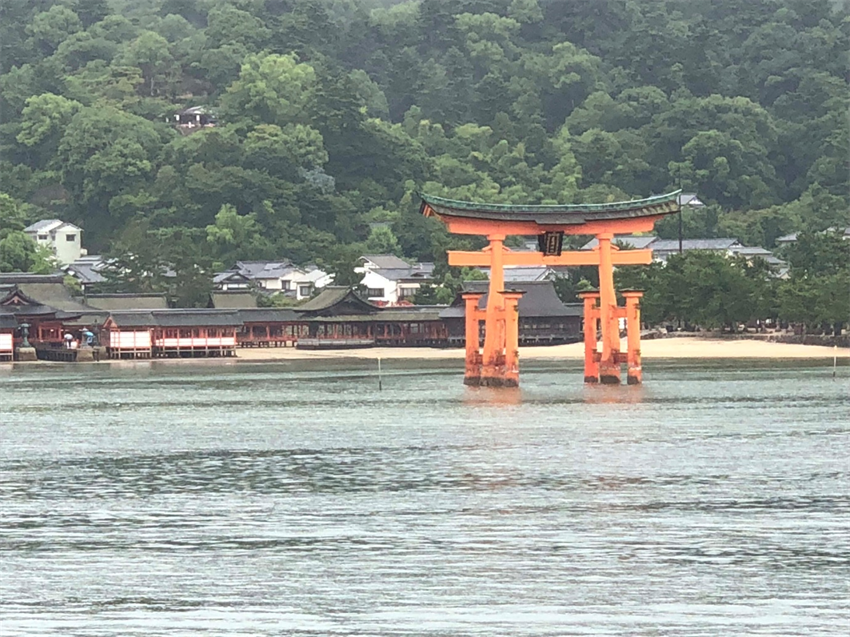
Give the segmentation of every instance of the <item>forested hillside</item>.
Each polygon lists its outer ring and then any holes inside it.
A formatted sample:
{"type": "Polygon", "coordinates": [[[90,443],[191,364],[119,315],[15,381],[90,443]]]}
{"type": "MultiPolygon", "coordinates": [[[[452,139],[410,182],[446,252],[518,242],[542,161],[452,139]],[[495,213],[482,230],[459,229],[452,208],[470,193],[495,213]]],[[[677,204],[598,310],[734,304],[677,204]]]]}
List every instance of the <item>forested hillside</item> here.
{"type": "MultiPolygon", "coordinates": [[[[415,191],[490,202],[598,202],[662,193],[680,187],[697,192],[707,207],[684,213],[688,236],[733,236],[750,244],[771,247],[778,235],[848,223],[847,57],[850,15],[842,3],[819,0],[431,0],[400,2],[357,0],[0,0],[0,261],[26,260],[17,230],[36,218],[57,217],[82,225],[90,252],[131,253],[143,261],[164,260],[188,270],[228,265],[235,259],[285,258],[317,262],[341,272],[364,250],[392,252],[415,259],[440,260],[447,245],[460,241],[417,214],[415,191]],[[186,134],[173,127],[174,114],[189,106],[206,106],[217,116],[217,126],[186,134]]],[[[673,234],[675,221],[658,227],[661,234],[673,234]]]]}

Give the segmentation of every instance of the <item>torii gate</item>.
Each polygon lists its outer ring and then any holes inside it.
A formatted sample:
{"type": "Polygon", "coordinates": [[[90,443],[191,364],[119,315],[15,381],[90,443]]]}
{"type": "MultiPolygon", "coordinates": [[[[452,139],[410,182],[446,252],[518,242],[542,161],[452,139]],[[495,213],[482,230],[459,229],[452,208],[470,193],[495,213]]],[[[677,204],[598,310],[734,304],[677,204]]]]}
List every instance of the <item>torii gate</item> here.
{"type": "Polygon", "coordinates": [[[464,382],[469,385],[518,387],[518,303],[522,293],[504,289],[504,265],[567,266],[597,265],[599,269],[599,291],[581,293],[584,304],[585,383],[620,384],[620,363],[628,362],[628,384],[641,383],[639,291],[623,291],[626,307],[618,307],[613,278],[613,266],[647,264],[652,260],[652,250],[622,250],[611,243],[615,235],[650,231],[662,216],[680,211],[679,190],[671,193],[639,200],[606,204],[538,205],[521,206],[457,201],[421,194],[421,213],[440,219],[451,233],[486,236],[490,245],[480,252],[448,251],[448,264],[454,266],[489,267],[490,277],[485,311],[478,308],[482,293],[465,293],[466,372],[464,382]],[[508,235],[538,235],[540,252],[513,252],[503,244],[508,235]],[[599,245],[592,250],[563,252],[561,246],[565,235],[595,235],[599,245]],[[620,354],[619,318],[626,318],[628,351],[626,359],[620,354]],[[486,323],[483,353],[479,347],[479,323],[486,323]],[[597,326],[601,327],[602,351],[597,351],[597,326]]]}

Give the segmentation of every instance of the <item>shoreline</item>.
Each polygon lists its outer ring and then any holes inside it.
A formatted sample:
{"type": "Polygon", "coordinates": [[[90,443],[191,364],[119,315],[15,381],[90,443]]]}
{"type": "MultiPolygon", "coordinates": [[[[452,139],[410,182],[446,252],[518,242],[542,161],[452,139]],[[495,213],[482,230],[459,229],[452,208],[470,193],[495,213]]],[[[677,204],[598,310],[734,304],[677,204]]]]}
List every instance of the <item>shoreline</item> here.
{"type": "MultiPolygon", "coordinates": [[[[641,355],[643,360],[669,359],[813,359],[850,358],[850,348],[835,348],[825,346],[779,343],[756,339],[723,340],[698,337],[676,337],[678,338],[645,340],[641,345],[641,355]]],[[[237,350],[237,360],[249,362],[267,362],[301,360],[329,360],[350,359],[463,360],[466,352],[461,348],[446,349],[432,348],[376,348],[361,349],[319,350],[301,350],[293,348],[246,348],[237,350]]],[[[521,360],[550,360],[559,359],[580,361],[584,359],[584,344],[580,342],[564,345],[520,347],[519,354],[521,360]]],[[[620,351],[626,351],[626,342],[623,338],[620,351]]]]}
{"type": "MultiPolygon", "coordinates": [[[[464,361],[466,351],[462,348],[375,347],[359,349],[311,350],[283,347],[279,348],[237,348],[235,357],[185,358],[110,359],[79,363],[68,363],[49,361],[16,361],[9,364],[9,369],[13,366],[52,366],[117,364],[122,365],[144,363],[225,365],[245,363],[275,363],[304,361],[340,363],[347,361],[392,360],[421,361],[464,361]]],[[[850,360],[850,348],[773,342],[762,339],[715,339],[698,336],[678,336],[671,338],[645,340],[641,344],[641,357],[643,361],[670,360],[822,360],[839,359],[843,365],[850,360]]],[[[562,345],[519,347],[520,361],[566,361],[579,362],[584,360],[584,343],[579,342],[562,345]]],[[[627,344],[624,338],[621,343],[621,351],[626,352],[627,344]]],[[[0,370],[5,368],[0,361],[0,370]]]]}

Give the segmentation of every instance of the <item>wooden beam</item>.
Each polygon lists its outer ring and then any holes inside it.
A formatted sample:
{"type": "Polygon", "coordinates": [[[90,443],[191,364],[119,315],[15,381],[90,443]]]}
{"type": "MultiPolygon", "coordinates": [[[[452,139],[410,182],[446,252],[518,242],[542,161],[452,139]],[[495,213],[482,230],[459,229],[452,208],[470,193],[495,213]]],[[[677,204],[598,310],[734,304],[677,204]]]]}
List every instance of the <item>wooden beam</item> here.
{"type": "MultiPolygon", "coordinates": [[[[599,254],[597,250],[563,252],[560,256],[546,256],[538,252],[503,252],[503,265],[508,266],[593,266],[599,264],[599,254]]],[[[490,267],[490,255],[486,252],[456,251],[448,251],[448,262],[450,266],[465,267],[490,267]]],[[[612,265],[646,265],[652,263],[652,252],[649,248],[639,250],[611,250],[612,265]]]]}

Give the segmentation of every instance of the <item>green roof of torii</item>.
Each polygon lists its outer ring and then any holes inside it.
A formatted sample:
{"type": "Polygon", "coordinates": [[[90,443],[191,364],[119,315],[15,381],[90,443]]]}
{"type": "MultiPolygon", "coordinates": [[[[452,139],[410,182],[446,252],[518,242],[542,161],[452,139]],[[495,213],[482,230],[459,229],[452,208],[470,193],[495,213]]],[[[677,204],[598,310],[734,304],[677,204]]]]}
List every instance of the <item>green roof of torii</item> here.
{"type": "Polygon", "coordinates": [[[679,212],[680,208],[679,197],[681,189],[667,194],[629,201],[594,204],[524,205],[479,203],[453,200],[420,193],[422,204],[421,209],[424,214],[426,205],[436,214],[441,215],[498,221],[533,221],[542,225],[557,224],[573,225],[594,221],[602,221],[669,214],[679,212]]]}

